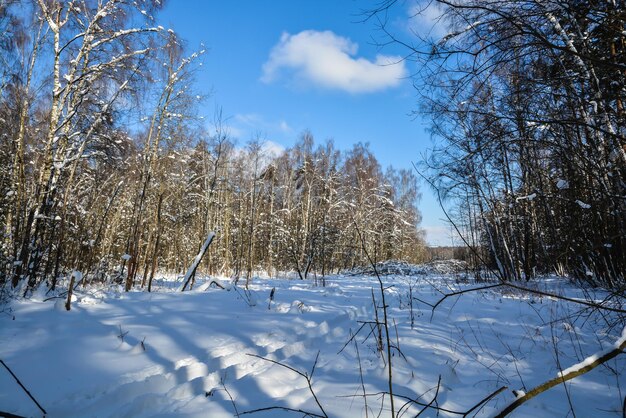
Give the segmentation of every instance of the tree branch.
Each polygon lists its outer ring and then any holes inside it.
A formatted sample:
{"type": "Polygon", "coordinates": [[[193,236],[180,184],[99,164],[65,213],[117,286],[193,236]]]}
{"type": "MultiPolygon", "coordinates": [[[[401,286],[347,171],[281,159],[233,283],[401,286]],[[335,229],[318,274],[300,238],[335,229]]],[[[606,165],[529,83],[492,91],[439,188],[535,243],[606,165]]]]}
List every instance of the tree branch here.
{"type": "Polygon", "coordinates": [[[565,382],[588,372],[619,355],[623,353],[626,348],[626,327],[625,327],[620,338],[611,349],[600,352],[588,357],[580,363],[558,373],[557,377],[547,381],[537,386],[522,396],[520,396],[501,411],[495,418],[503,418],[527,401],[547,390],[557,385],[565,382]]]}

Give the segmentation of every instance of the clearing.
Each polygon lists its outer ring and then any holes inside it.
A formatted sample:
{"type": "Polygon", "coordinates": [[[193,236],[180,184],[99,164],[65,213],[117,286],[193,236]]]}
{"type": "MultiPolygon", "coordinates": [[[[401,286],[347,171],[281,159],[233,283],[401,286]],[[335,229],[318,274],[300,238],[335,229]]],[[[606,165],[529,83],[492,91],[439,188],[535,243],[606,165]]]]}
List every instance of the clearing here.
{"type": "MultiPolygon", "coordinates": [[[[157,281],[156,292],[133,291],[126,293],[119,287],[77,289],[71,311],[64,310],[64,299],[47,299],[43,289],[30,298],[11,301],[0,314],[0,357],[13,371],[51,417],[209,417],[229,417],[259,408],[280,407],[251,415],[260,417],[303,416],[288,409],[335,417],[389,416],[387,367],[377,348],[376,314],[371,295],[375,295],[379,320],[383,320],[377,277],[361,272],[327,277],[325,287],[318,281],[254,278],[248,291],[225,283],[225,290],[210,286],[207,278],[199,278],[193,291],[177,292],[178,281],[163,278],[157,281]],[[312,388],[320,402],[313,397],[304,375],[310,375],[313,365],[312,388]]],[[[392,350],[393,391],[397,396],[394,409],[403,416],[415,416],[421,408],[407,399],[430,404],[449,411],[464,412],[501,387],[508,387],[468,416],[490,416],[516,398],[512,390],[527,390],[556,376],[559,372],[616,343],[624,325],[618,315],[603,315],[574,303],[499,289],[471,292],[445,299],[433,313],[430,305],[441,299],[442,293],[485,285],[466,279],[462,273],[444,274],[439,268],[387,269],[384,277],[392,344],[401,350],[392,350]]],[[[546,417],[567,416],[592,417],[620,417],[624,400],[626,356],[619,356],[604,365],[529,400],[511,415],[519,417],[546,417]]],[[[6,370],[0,367],[0,411],[26,416],[43,415],[6,370]]],[[[604,293],[593,294],[570,285],[564,278],[545,278],[532,286],[572,298],[602,300],[604,293]]],[[[421,416],[461,416],[455,413],[428,409],[421,416]]]]}

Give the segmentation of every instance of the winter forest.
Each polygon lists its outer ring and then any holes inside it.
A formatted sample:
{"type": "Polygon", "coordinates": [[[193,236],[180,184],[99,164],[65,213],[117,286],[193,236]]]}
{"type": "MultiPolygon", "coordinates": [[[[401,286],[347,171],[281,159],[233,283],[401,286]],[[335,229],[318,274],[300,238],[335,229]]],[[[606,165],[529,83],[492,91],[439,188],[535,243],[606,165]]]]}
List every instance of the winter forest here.
{"type": "Polygon", "coordinates": [[[2,253],[2,282],[11,281],[14,287],[26,277],[28,291],[47,280],[54,289],[56,278],[72,269],[84,272],[86,280],[113,274],[124,255],[128,260],[122,275],[127,289],[148,286],[157,269],[179,273],[195,255],[210,230],[220,225],[219,239],[206,261],[207,272],[249,276],[255,271],[295,270],[305,279],[312,267],[322,274],[364,262],[354,226],[368,224],[363,230],[369,251],[381,258],[418,258],[420,253],[416,176],[408,170],[382,170],[375,157],[360,143],[343,155],[330,143],[316,145],[311,135],[305,132],[295,146],[281,155],[269,155],[258,139],[236,148],[217,118],[215,133],[202,129],[196,105],[200,98],[192,83],[204,51],[186,52],[174,33],[159,27],[151,16],[159,7],[158,2],[137,5],[114,2],[98,5],[27,3],[12,15],[15,6],[6,5],[3,12],[4,48],[2,123],[2,221],[5,226],[2,253]],[[26,22],[25,11],[33,13],[26,22]]]}
{"type": "Polygon", "coordinates": [[[236,139],[221,109],[206,114],[207,92],[196,81],[212,52],[190,44],[160,20],[161,10],[177,0],[0,0],[0,400],[0,416],[107,416],[305,416],[316,417],[427,416],[626,417],[626,177],[626,5],[624,1],[491,0],[359,1],[357,21],[377,26],[372,38],[379,48],[394,47],[409,70],[415,104],[413,117],[427,122],[433,143],[427,154],[413,156],[411,168],[384,167],[365,141],[346,148],[314,137],[315,126],[294,135],[292,146],[280,151],[268,146],[263,135],[236,139]],[[449,258],[428,247],[421,228],[420,195],[433,192],[460,244],[449,258]],[[438,31],[399,31],[394,24],[400,11],[406,20],[428,18],[438,31]]]}

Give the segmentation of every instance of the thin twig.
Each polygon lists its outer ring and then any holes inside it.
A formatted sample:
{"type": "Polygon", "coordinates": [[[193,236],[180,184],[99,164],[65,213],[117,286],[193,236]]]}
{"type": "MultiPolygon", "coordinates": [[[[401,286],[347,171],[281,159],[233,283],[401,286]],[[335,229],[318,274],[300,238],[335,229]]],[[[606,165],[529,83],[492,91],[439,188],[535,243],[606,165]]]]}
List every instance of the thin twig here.
{"type": "Polygon", "coordinates": [[[220,382],[224,391],[225,391],[229,398],[233,407],[235,414],[236,417],[239,417],[240,415],[236,406],[234,399],[231,394],[227,388],[225,384],[225,379],[226,375],[224,375],[220,382]]]}
{"type": "Polygon", "coordinates": [[[240,414],[241,415],[254,412],[258,412],[266,410],[275,409],[280,409],[303,413],[311,416],[322,417],[328,418],[328,416],[325,411],[319,400],[312,387],[312,373],[314,372],[319,356],[319,350],[312,368],[311,376],[292,367],[283,363],[254,354],[247,353],[248,357],[249,356],[258,358],[263,360],[280,366],[292,371],[305,378],[307,382],[309,390],[323,415],[316,414],[300,410],[282,407],[274,407],[258,409],[253,411],[247,411],[240,414]]]}
{"type": "MultiPolygon", "coordinates": [[[[359,374],[365,407],[365,412],[366,418],[370,418],[368,416],[368,407],[364,381],[361,361],[360,354],[356,340],[354,339],[355,335],[354,334],[351,338],[354,342],[358,363],[359,369],[359,374]]],[[[626,398],[625,401],[626,403],[626,398]]]]}
{"type": "Polygon", "coordinates": [[[501,283],[495,284],[489,285],[467,289],[462,290],[449,293],[444,293],[444,296],[437,301],[432,307],[432,312],[443,302],[448,298],[451,297],[475,291],[480,291],[494,288],[501,287],[505,284],[501,283]]]}
{"type": "Polygon", "coordinates": [[[365,323],[361,323],[361,325],[357,331],[357,332],[353,334],[351,332],[351,337],[337,353],[337,354],[341,354],[351,341],[355,340],[356,337],[364,326],[367,324],[365,323]]]}
{"type": "MultiPolygon", "coordinates": [[[[378,352],[381,353],[381,357],[382,355],[383,348],[382,333],[381,324],[379,320],[378,314],[378,310],[376,302],[373,287],[371,290],[372,302],[374,309],[375,317],[375,321],[377,332],[377,346],[378,352]]],[[[384,355],[383,358],[384,360],[384,355]]]]}
{"type": "Polygon", "coordinates": [[[431,305],[433,311],[445,300],[450,297],[455,296],[474,291],[478,291],[501,287],[508,287],[525,292],[526,292],[569,302],[583,305],[600,310],[605,310],[620,313],[626,313],[626,309],[616,308],[589,301],[571,298],[553,293],[543,291],[526,287],[509,282],[500,282],[500,283],[456,291],[448,293],[443,293],[443,297],[437,301],[434,305],[431,305]]]}
{"type": "MultiPolygon", "coordinates": [[[[407,396],[395,393],[394,397],[404,400],[419,406],[425,407],[429,405],[428,403],[418,401],[414,399],[407,396]]],[[[430,408],[440,412],[444,412],[449,414],[463,416],[467,412],[463,411],[457,411],[441,407],[434,406],[430,406],[430,408]]],[[[370,397],[375,396],[387,395],[387,392],[377,392],[375,393],[369,393],[364,395],[370,397]]],[[[337,396],[340,397],[352,397],[355,395],[345,395],[343,396],[337,396]]],[[[362,394],[358,396],[363,396],[362,394]]]]}
{"type": "Polygon", "coordinates": [[[436,401],[439,393],[441,382],[441,375],[439,375],[437,384],[435,394],[432,400],[421,410],[420,411],[416,416],[417,417],[419,416],[433,405],[436,401]]]}

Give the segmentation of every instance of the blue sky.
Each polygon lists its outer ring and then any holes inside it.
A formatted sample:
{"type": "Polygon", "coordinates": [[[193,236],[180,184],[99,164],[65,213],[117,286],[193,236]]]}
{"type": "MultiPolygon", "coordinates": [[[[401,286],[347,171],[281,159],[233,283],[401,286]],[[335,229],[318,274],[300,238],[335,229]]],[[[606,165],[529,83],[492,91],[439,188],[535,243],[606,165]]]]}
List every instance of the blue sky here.
{"type": "MultiPolygon", "coordinates": [[[[245,0],[220,1],[186,0],[170,0],[160,16],[159,23],[173,30],[187,41],[190,50],[206,48],[202,70],[197,77],[199,89],[211,95],[203,105],[202,112],[209,120],[220,107],[232,135],[241,144],[258,135],[284,148],[292,146],[303,131],[310,130],[319,143],[331,137],[339,149],[347,150],[356,142],[369,142],[371,149],[383,167],[409,168],[432,143],[424,123],[409,114],[419,106],[417,95],[408,76],[414,70],[408,62],[397,62],[403,51],[398,47],[390,46],[381,50],[375,43],[382,35],[376,28],[374,22],[364,22],[361,10],[375,2],[344,0],[291,1],[283,0],[263,1],[245,0]]],[[[422,197],[420,207],[423,217],[421,227],[426,230],[428,243],[436,245],[446,245],[450,243],[449,228],[440,220],[443,216],[432,193],[422,184],[422,197]]],[[[401,5],[390,20],[393,30],[408,32],[408,7],[401,5]]]]}

